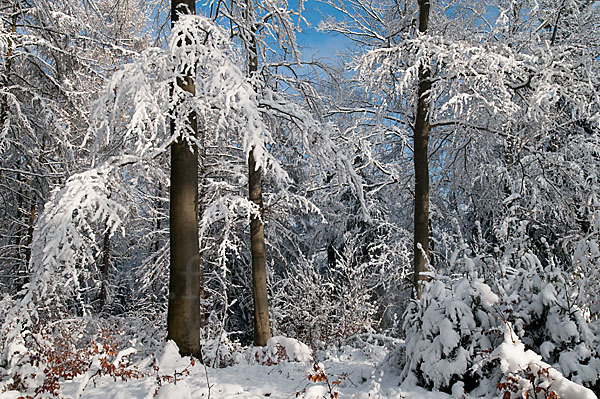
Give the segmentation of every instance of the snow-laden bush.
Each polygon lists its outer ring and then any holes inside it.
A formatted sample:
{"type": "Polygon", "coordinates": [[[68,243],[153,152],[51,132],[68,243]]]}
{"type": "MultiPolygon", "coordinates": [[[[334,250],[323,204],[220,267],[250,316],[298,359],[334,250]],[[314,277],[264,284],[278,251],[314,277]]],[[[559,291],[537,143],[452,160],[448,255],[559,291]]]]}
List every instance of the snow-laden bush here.
{"type": "MultiPolygon", "coordinates": [[[[590,227],[589,233],[572,241],[573,253],[573,267],[571,272],[575,279],[575,284],[577,285],[578,301],[586,304],[592,317],[596,319],[600,318],[600,297],[598,294],[598,287],[600,287],[600,211],[595,211],[589,218],[587,223],[590,227]]],[[[597,203],[600,202],[597,198],[593,200],[597,203]]]]}
{"type": "Polygon", "coordinates": [[[450,392],[458,388],[477,396],[503,395],[507,398],[536,393],[557,394],[564,388],[568,398],[575,391],[593,395],[586,387],[597,392],[600,360],[598,354],[599,343],[596,324],[574,301],[565,272],[550,265],[543,267],[530,252],[523,260],[522,267],[510,270],[506,277],[497,279],[494,290],[479,279],[462,278],[454,280],[440,276],[425,284],[421,300],[411,302],[406,312],[403,326],[406,339],[406,361],[403,372],[404,377],[414,374],[419,384],[425,387],[450,392]],[[528,356],[516,355],[517,349],[528,356]]]}
{"type": "Polygon", "coordinates": [[[418,379],[419,383],[428,388],[441,389],[448,389],[457,381],[467,382],[467,389],[471,388],[483,378],[489,375],[490,359],[489,355],[495,348],[499,340],[498,320],[494,309],[498,304],[498,298],[483,281],[464,278],[452,282],[440,276],[425,285],[421,300],[411,302],[406,311],[403,327],[406,338],[406,355],[407,359],[403,372],[404,378],[412,372],[418,379]]]}
{"type": "Polygon", "coordinates": [[[497,236],[503,241],[501,249],[489,262],[491,270],[500,270],[501,274],[494,277],[494,289],[498,292],[503,316],[513,327],[515,335],[524,343],[525,347],[541,355],[542,359],[573,381],[599,391],[600,356],[598,330],[598,317],[593,290],[588,282],[597,281],[597,273],[593,270],[597,260],[596,240],[598,229],[595,213],[589,220],[590,234],[561,238],[553,237],[550,230],[534,220],[521,220],[519,207],[511,205],[511,210],[517,217],[509,218],[496,230],[497,236]]]}
{"type": "Polygon", "coordinates": [[[256,346],[243,347],[238,341],[232,341],[230,337],[227,333],[223,332],[220,338],[207,339],[202,342],[202,361],[208,366],[220,368],[229,367],[238,364],[258,364],[270,366],[278,364],[284,361],[295,362],[306,364],[312,360],[312,350],[305,344],[295,339],[282,336],[276,336],[269,338],[265,347],[256,346]]]}
{"type": "Polygon", "coordinates": [[[247,357],[250,364],[256,363],[264,365],[273,365],[281,363],[282,361],[297,362],[304,364],[308,364],[313,359],[312,350],[305,344],[295,339],[282,336],[270,337],[265,347],[250,347],[247,351],[247,357]]]}
{"type": "Polygon", "coordinates": [[[230,336],[227,333],[223,332],[218,337],[206,339],[202,341],[202,362],[208,366],[222,368],[231,366],[242,362],[244,358],[242,345],[238,342],[231,340],[230,336]]]}
{"type": "Polygon", "coordinates": [[[563,269],[549,265],[544,268],[533,254],[528,254],[524,259],[524,266],[511,272],[502,285],[504,289],[502,306],[509,321],[513,324],[516,335],[522,340],[526,347],[540,354],[545,362],[549,363],[566,377],[577,383],[590,387],[598,387],[600,371],[600,342],[597,323],[591,320],[584,309],[578,305],[576,299],[577,289],[573,287],[567,274],[563,269]]]}
{"type": "Polygon", "coordinates": [[[541,356],[531,350],[527,350],[525,346],[513,333],[511,325],[507,323],[504,327],[504,342],[497,347],[492,356],[500,360],[500,369],[503,375],[496,386],[504,399],[518,398],[571,399],[596,399],[596,395],[590,390],[566,378],[555,368],[543,361],[541,356]]]}

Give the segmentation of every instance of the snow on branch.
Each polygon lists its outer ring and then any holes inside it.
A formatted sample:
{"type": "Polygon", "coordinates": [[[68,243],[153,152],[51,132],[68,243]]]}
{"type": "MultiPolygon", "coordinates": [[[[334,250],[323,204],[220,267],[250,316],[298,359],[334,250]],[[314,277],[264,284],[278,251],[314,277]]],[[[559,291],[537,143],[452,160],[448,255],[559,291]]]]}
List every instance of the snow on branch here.
{"type": "Polygon", "coordinates": [[[163,50],[156,48],[150,48],[136,56],[132,62],[125,65],[112,76],[99,97],[92,106],[92,123],[87,133],[84,143],[90,139],[94,140],[93,154],[96,155],[100,152],[108,152],[115,147],[119,147],[126,154],[143,156],[165,146],[168,135],[168,102],[172,71],[172,65],[166,57],[163,50]]]}
{"type": "Polygon", "coordinates": [[[146,50],[114,74],[93,107],[94,123],[88,132],[87,139],[95,139],[97,153],[125,145],[125,153],[138,156],[153,156],[158,151],[166,149],[170,143],[182,140],[192,145],[203,146],[190,130],[189,117],[195,114],[200,129],[219,139],[231,138],[241,145],[247,157],[253,149],[257,166],[284,183],[289,178],[279,163],[267,150],[267,145],[273,141],[271,133],[265,124],[260,111],[257,93],[236,63],[237,59],[227,34],[210,20],[200,16],[182,16],[174,28],[167,49],[151,48],[146,50]],[[195,93],[184,90],[175,83],[192,76],[195,86],[195,93]],[[171,122],[174,130],[172,136],[168,131],[171,122]]]}
{"type": "Polygon", "coordinates": [[[372,50],[364,55],[356,67],[364,86],[374,93],[379,93],[381,87],[388,87],[397,97],[415,91],[419,77],[418,70],[423,69],[431,70],[432,89],[426,94],[431,101],[431,118],[433,125],[438,120],[445,120],[452,116],[455,120],[473,124],[482,114],[498,117],[505,121],[514,119],[518,113],[525,113],[527,118],[546,127],[556,114],[555,105],[569,106],[573,118],[597,123],[600,114],[598,90],[600,86],[597,70],[598,66],[593,51],[576,44],[550,46],[544,42],[526,49],[515,48],[503,43],[472,40],[455,40],[433,35],[422,35],[414,38],[406,38],[397,46],[372,50]]]}
{"type": "Polygon", "coordinates": [[[360,202],[364,220],[371,220],[366,203],[362,179],[354,168],[351,161],[340,147],[333,141],[332,136],[339,135],[339,128],[332,123],[318,121],[307,110],[276,92],[271,90],[265,90],[260,102],[261,109],[266,115],[287,123],[288,127],[287,131],[309,159],[323,169],[335,172],[342,184],[347,184],[357,196],[360,202]]]}
{"type": "MultiPolygon", "coordinates": [[[[227,33],[207,18],[196,16],[184,16],[174,28],[169,46],[170,52],[175,62],[177,75],[193,74],[196,78],[196,92],[190,109],[201,115],[212,113],[217,122],[214,132],[219,136],[236,132],[246,155],[246,160],[252,149],[256,162],[256,168],[263,168],[266,172],[274,175],[278,181],[288,181],[288,176],[278,162],[266,149],[267,144],[273,142],[273,138],[260,113],[258,96],[250,81],[236,63],[236,57],[227,33]]],[[[172,106],[178,112],[177,104],[185,102],[182,91],[175,89],[172,106]]],[[[177,132],[177,121],[182,120],[181,115],[177,113],[174,117],[177,132]]],[[[207,124],[199,128],[211,130],[207,124]]]]}
{"type": "Polygon", "coordinates": [[[100,250],[97,245],[96,233],[108,231],[111,236],[118,231],[124,233],[123,220],[126,210],[124,206],[111,198],[111,175],[114,171],[112,166],[104,166],[73,175],[61,190],[56,191],[46,206],[35,228],[32,242],[31,279],[28,289],[34,296],[33,300],[52,298],[58,288],[72,290],[72,294],[79,300],[82,313],[86,313],[86,306],[81,300],[80,294],[84,288],[81,284],[88,269],[97,262],[97,257],[100,250]]]}
{"type": "MultiPolygon", "coordinates": [[[[236,226],[241,220],[245,225],[249,224],[251,215],[255,215],[260,216],[259,207],[247,198],[235,195],[226,195],[218,198],[209,204],[204,211],[199,224],[199,238],[200,242],[208,242],[209,231],[216,223],[222,223],[220,242],[217,247],[218,259],[221,268],[225,274],[228,272],[226,264],[227,257],[230,253],[239,258],[240,249],[235,237],[234,231],[236,226]]],[[[201,251],[207,250],[209,248],[201,248],[201,251]]]]}
{"type": "Polygon", "coordinates": [[[108,163],[96,168],[70,176],[63,188],[55,191],[47,203],[35,226],[31,245],[30,280],[20,293],[21,298],[6,316],[2,327],[12,331],[0,346],[15,338],[15,334],[27,333],[27,326],[38,322],[41,316],[38,311],[60,312],[66,310],[84,315],[88,314],[90,303],[87,290],[93,289],[94,267],[97,263],[101,249],[98,244],[106,232],[111,236],[118,232],[124,233],[125,207],[112,197],[111,182],[115,180],[114,173],[119,170],[116,165],[108,163]],[[23,328],[15,328],[15,323],[23,328]]]}

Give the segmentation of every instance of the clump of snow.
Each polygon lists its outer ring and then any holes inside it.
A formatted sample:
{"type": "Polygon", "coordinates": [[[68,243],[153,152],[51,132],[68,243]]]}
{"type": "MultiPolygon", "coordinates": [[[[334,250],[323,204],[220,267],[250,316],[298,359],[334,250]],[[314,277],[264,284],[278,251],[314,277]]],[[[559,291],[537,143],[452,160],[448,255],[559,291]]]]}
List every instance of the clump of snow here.
{"type": "Polygon", "coordinates": [[[176,368],[179,363],[181,363],[181,356],[179,353],[179,349],[177,345],[173,340],[168,340],[165,345],[159,359],[158,365],[160,369],[172,369],[176,368]]]}
{"type": "Polygon", "coordinates": [[[131,355],[136,353],[138,351],[134,348],[132,347],[124,349],[118,352],[113,362],[113,365],[118,366],[121,361],[125,358],[129,357],[131,355]]]}
{"type": "Polygon", "coordinates": [[[8,391],[0,393],[0,399],[18,399],[23,397],[23,395],[18,391],[10,390],[12,391],[8,391]]]}
{"type": "Polygon", "coordinates": [[[550,357],[550,353],[554,350],[556,346],[551,342],[545,341],[540,347],[540,353],[544,358],[548,358],[550,357]]]}
{"type": "Polygon", "coordinates": [[[464,397],[465,393],[464,386],[464,382],[460,381],[459,381],[454,384],[453,385],[451,390],[453,398],[460,399],[464,397]]]}
{"type": "Polygon", "coordinates": [[[305,344],[295,339],[282,336],[276,336],[270,338],[267,342],[267,346],[272,353],[277,350],[277,344],[284,348],[287,356],[290,361],[295,361],[306,364],[312,360],[312,350],[305,344]]]}
{"type": "Polygon", "coordinates": [[[542,303],[546,306],[556,302],[557,301],[556,294],[557,296],[556,290],[553,285],[554,284],[547,284],[542,290],[540,294],[542,301],[542,303]]]}
{"type": "Polygon", "coordinates": [[[485,306],[492,306],[499,302],[499,296],[492,292],[491,288],[486,284],[480,281],[473,281],[471,284],[472,288],[476,291],[479,296],[480,300],[482,301],[485,306]]]}
{"type": "Polygon", "coordinates": [[[330,395],[329,394],[326,387],[322,385],[316,385],[308,388],[305,393],[303,397],[305,399],[319,399],[326,398],[330,395]]]}
{"type": "Polygon", "coordinates": [[[524,345],[513,333],[509,325],[505,331],[505,341],[494,351],[494,355],[500,359],[500,366],[503,373],[517,373],[523,370],[531,363],[540,363],[542,360],[541,356],[530,350],[526,350],[524,345]]]}
{"type": "Polygon", "coordinates": [[[4,355],[2,359],[2,363],[9,365],[11,368],[18,360],[16,355],[27,353],[27,349],[22,343],[16,342],[11,342],[7,347],[5,351],[4,355]]]}
{"type": "Polygon", "coordinates": [[[157,394],[156,399],[190,399],[192,398],[190,390],[187,384],[183,381],[179,381],[175,384],[169,384],[161,386],[157,394]]]}

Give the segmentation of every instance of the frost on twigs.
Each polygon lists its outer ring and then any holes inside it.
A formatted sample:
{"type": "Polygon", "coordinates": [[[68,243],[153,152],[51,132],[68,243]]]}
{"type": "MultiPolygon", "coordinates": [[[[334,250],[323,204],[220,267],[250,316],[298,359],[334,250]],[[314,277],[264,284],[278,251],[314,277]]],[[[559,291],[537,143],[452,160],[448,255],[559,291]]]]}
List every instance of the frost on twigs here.
{"type": "MultiPolygon", "coordinates": [[[[518,116],[536,124],[537,129],[549,129],[557,123],[556,107],[568,105],[574,116],[597,126],[600,114],[595,102],[588,99],[597,99],[597,78],[594,71],[595,55],[591,48],[575,44],[549,46],[543,42],[516,48],[505,43],[482,38],[478,40],[466,39],[455,40],[443,35],[422,35],[415,37],[404,37],[398,45],[370,50],[361,57],[357,66],[363,85],[377,94],[380,87],[390,87],[401,96],[414,93],[421,69],[430,69],[435,76],[427,97],[444,100],[431,102],[430,116],[432,125],[437,123],[458,122],[472,126],[480,126],[481,114],[485,113],[500,121],[505,121],[504,129],[512,125],[518,116]],[[529,89],[528,97],[515,96],[515,92],[524,89],[529,89]]],[[[493,127],[491,122],[486,128],[493,127]]]]}

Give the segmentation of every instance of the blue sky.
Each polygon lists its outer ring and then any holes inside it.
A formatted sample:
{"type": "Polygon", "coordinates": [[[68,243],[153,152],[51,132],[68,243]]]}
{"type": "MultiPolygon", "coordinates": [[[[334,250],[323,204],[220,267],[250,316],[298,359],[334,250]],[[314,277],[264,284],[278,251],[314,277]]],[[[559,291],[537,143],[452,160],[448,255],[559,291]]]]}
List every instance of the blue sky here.
{"type": "MultiPolygon", "coordinates": [[[[317,31],[318,24],[324,17],[333,16],[339,18],[343,18],[343,16],[330,7],[316,0],[304,0],[304,6],[303,17],[310,23],[311,27],[302,26],[303,31],[297,35],[298,42],[303,48],[302,52],[305,59],[310,59],[313,54],[319,58],[328,58],[333,60],[337,59],[337,52],[344,49],[349,42],[349,40],[339,35],[328,34],[317,31]]],[[[298,4],[298,0],[288,0],[290,8],[297,9],[298,4]]]]}
{"type": "MultiPolygon", "coordinates": [[[[343,15],[330,7],[317,0],[303,0],[304,10],[302,14],[311,26],[309,28],[305,24],[301,24],[302,32],[297,34],[297,40],[302,50],[302,55],[305,60],[310,60],[313,55],[321,59],[329,59],[334,62],[338,60],[337,53],[342,50],[351,42],[346,38],[340,35],[329,34],[321,32],[317,30],[319,24],[324,17],[334,16],[343,20],[343,15]]],[[[289,9],[298,10],[298,0],[288,0],[289,9]]],[[[203,2],[197,2],[197,10],[202,13],[203,2]]]]}

